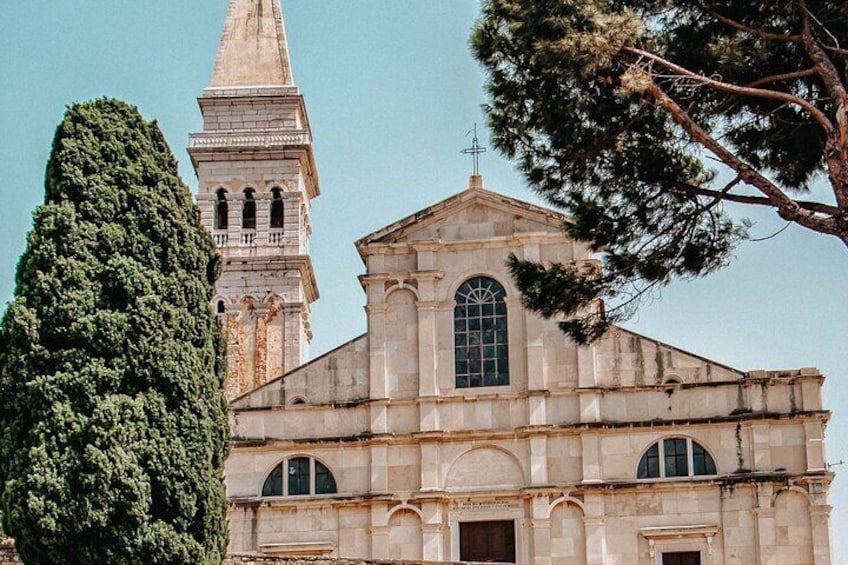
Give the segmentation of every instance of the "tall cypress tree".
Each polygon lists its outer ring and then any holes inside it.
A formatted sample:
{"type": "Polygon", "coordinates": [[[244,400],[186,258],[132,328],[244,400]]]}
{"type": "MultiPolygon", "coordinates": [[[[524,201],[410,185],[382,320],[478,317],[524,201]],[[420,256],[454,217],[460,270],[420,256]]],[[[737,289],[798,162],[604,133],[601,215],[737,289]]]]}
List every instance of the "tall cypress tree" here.
{"type": "Polygon", "coordinates": [[[212,240],[201,224],[189,191],[178,176],[177,165],[156,123],[145,121],[135,108],[117,100],[101,99],[71,106],[57,130],[46,173],[45,203],[36,210],[28,246],[18,265],[15,296],[0,325],[0,485],[5,525],[26,564],[102,563],[220,563],[226,547],[225,498],[221,475],[228,442],[226,406],[223,396],[222,340],[209,305],[220,265],[212,240]]]}

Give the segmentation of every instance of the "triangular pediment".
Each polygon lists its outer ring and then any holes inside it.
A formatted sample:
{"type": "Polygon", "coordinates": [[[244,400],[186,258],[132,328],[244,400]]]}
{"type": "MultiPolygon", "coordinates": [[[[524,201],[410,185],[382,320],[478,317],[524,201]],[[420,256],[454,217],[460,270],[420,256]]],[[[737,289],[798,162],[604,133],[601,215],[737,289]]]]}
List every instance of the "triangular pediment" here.
{"type": "Polygon", "coordinates": [[[561,213],[510,197],[480,188],[472,188],[459,193],[393,223],[358,240],[355,244],[360,251],[373,244],[390,244],[417,241],[452,241],[482,239],[528,233],[559,233],[568,217],[561,213]]]}

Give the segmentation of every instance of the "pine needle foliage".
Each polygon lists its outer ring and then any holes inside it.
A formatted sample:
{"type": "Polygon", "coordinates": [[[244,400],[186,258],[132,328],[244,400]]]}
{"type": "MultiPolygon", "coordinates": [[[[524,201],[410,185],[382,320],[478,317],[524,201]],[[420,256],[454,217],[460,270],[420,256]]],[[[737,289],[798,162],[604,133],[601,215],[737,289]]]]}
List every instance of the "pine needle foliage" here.
{"type": "Polygon", "coordinates": [[[223,396],[222,340],[209,304],[221,264],[157,123],[145,121],[135,108],[115,99],[100,99],[70,106],[56,132],[46,174],[45,201],[34,213],[34,226],[17,270],[15,297],[0,325],[0,492],[5,527],[26,564],[120,563],[125,564],[209,564],[221,562],[226,546],[225,497],[221,475],[228,444],[226,405],[223,396]]]}
{"type": "Polygon", "coordinates": [[[784,220],[848,243],[848,4],[842,0],[730,0],[722,3],[697,0],[485,0],[483,17],[472,34],[473,52],[488,73],[488,115],[496,146],[518,163],[530,186],[572,217],[564,228],[575,239],[604,254],[601,270],[578,265],[538,265],[515,258],[509,264],[528,307],[546,315],[567,315],[563,329],[580,344],[599,338],[611,324],[631,316],[642,297],[676,279],[698,278],[726,265],[735,246],[746,237],[748,222],[734,219],[724,210],[725,203],[772,208],[784,220]],[[833,195],[818,203],[802,199],[816,180],[829,185],[833,195]],[[586,307],[600,298],[612,305],[603,315],[586,307]]]}

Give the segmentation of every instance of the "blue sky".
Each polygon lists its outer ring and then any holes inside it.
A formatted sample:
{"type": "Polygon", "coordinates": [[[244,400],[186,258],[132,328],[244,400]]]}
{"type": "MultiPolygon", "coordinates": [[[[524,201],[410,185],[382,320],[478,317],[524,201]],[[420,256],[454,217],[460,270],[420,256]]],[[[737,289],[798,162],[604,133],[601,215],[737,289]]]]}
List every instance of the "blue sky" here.
{"type": "MultiPolygon", "coordinates": [[[[363,270],[352,241],[466,187],[471,162],[459,152],[470,141],[464,136],[476,121],[483,124],[484,78],[468,49],[468,31],[478,15],[478,0],[283,0],[296,81],[304,93],[314,134],[323,195],[314,202],[312,247],[321,297],[314,307],[312,355],[317,355],[365,331],[364,296],[356,278],[363,270]]],[[[13,295],[15,264],[24,247],[33,209],[42,199],[44,169],[53,133],[67,103],[105,95],[118,97],[137,105],[146,117],[157,119],[181,165],[182,176],[193,189],[197,185],[185,148],[188,134],[202,129],[196,99],[209,81],[227,4],[226,0],[40,0],[36,2],[6,2],[0,12],[0,284],[0,305],[13,295]]],[[[704,280],[675,283],[642,310],[627,327],[743,370],[818,367],[829,378],[824,401],[836,413],[828,429],[828,460],[848,459],[848,364],[848,304],[845,299],[848,276],[848,249],[837,241],[793,227],[772,240],[742,245],[730,267],[704,280]]],[[[511,164],[490,150],[481,164],[488,188],[537,203],[511,164]]],[[[831,493],[835,562],[848,561],[848,489],[839,477],[831,493]]],[[[733,209],[755,221],[752,237],[765,237],[784,225],[772,212],[733,209]]],[[[481,127],[484,144],[489,134],[481,127]]]]}

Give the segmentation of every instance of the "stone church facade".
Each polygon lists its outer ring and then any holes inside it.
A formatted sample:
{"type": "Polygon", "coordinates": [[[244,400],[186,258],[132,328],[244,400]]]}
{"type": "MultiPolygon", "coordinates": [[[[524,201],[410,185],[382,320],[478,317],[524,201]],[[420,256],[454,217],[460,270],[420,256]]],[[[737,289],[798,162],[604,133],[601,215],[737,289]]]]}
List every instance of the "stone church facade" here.
{"type": "Polygon", "coordinates": [[[305,105],[293,79],[278,0],[232,0],[212,82],[200,99],[205,131],[191,137],[190,153],[199,178],[201,215],[221,249],[226,264],[213,305],[227,336],[232,448],[226,469],[232,552],[270,555],[418,561],[497,561],[544,565],[830,564],[828,488],[833,478],[825,459],[824,432],[829,416],[821,401],[822,375],[815,369],[743,372],[618,327],[590,348],[569,343],[554,323],[526,311],[504,265],[509,254],[541,261],[595,264],[590,251],[561,232],[562,215],[485,189],[481,177],[472,176],[467,189],[355,242],[366,270],[359,280],[366,294],[367,333],[311,361],[307,361],[310,304],[319,296],[308,248],[310,202],[320,193],[305,105]]]}

